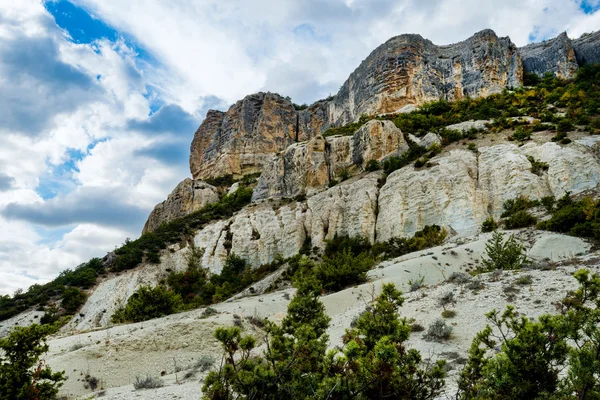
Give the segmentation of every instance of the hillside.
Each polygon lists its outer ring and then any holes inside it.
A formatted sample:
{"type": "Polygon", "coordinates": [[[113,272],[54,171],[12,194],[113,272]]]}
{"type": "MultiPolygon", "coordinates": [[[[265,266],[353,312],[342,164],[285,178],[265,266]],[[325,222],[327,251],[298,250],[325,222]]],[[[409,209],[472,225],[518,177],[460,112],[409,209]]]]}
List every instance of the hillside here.
{"type": "Polygon", "coordinates": [[[237,102],[226,112],[210,110],[191,143],[190,168],[192,179],[186,178],[151,213],[141,235],[105,256],[62,273],[54,282],[34,286],[24,293],[0,298],[0,338],[17,325],[25,326],[38,321],[61,324],[60,333],[51,338],[47,362],[56,370],[65,370],[68,378],[62,393],[76,398],[93,392],[83,382],[86,375],[98,377],[104,398],[198,398],[205,372],[193,367],[203,355],[221,358],[221,349],[212,334],[217,327],[235,324],[261,338],[262,329],[251,322],[264,318],[281,322],[294,289],[291,280],[308,257],[316,270],[339,261],[349,245],[356,263],[367,266],[366,281],[322,282],[326,293],[321,298],[331,319],[329,348],[340,345],[345,331],[385,283],[393,282],[408,298],[399,313],[426,329],[440,316],[439,297],[450,291],[455,297],[452,339],[434,343],[415,331],[408,342],[428,360],[447,359],[450,366],[444,393],[451,397],[456,390],[456,380],[474,336],[486,325],[485,313],[512,303],[528,318],[556,312],[555,304],[578,285],[572,275],[582,265],[596,273],[600,267],[600,53],[600,34],[596,32],[571,41],[566,35],[520,48],[487,29],[462,42],[440,47],[417,35],[398,35],[375,49],[350,76],[334,97],[309,105],[298,105],[275,93],[255,93],[237,102]],[[527,270],[479,274],[491,224],[516,235],[529,259],[527,270]],[[147,288],[160,288],[160,301],[178,298],[168,309],[133,315],[127,312],[147,288]],[[165,388],[132,392],[136,376],[163,376],[165,388]],[[448,280],[455,271],[467,274],[463,284],[448,280]],[[422,279],[423,288],[411,291],[411,284],[422,279]],[[527,284],[514,283],[527,275],[527,284]]]}

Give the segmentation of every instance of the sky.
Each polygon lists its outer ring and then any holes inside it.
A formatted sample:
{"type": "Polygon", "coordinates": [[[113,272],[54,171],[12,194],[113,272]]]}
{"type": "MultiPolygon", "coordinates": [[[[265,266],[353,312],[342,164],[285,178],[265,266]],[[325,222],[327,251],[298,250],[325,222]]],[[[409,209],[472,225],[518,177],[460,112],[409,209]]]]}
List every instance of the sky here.
{"type": "Polygon", "coordinates": [[[209,108],[224,110],[247,94],[268,90],[292,97],[295,103],[309,103],[336,93],[346,78],[373,49],[394,35],[416,32],[440,45],[463,40],[481,29],[491,28],[520,46],[553,37],[564,30],[573,38],[600,28],[600,0],[226,0],[0,0],[0,295],[53,279],[61,271],[105,254],[130,238],[137,238],[150,211],[169,194],[176,184],[190,175],[188,163],[190,141],[209,108]]]}

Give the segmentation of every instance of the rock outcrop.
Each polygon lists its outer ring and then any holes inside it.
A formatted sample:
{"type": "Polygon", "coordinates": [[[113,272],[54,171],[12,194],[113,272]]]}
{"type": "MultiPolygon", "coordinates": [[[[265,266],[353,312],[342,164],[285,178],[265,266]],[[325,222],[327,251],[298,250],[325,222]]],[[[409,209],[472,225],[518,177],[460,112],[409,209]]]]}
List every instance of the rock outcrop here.
{"type": "Polygon", "coordinates": [[[142,233],[154,231],[161,224],[189,214],[200,209],[208,204],[216,202],[220,199],[216,188],[202,181],[197,181],[187,178],[179,183],[164,202],[157,204],[149,216],[142,233]]]}
{"type": "Polygon", "coordinates": [[[533,43],[521,48],[520,49],[524,72],[533,73],[542,76],[549,71],[558,77],[565,79],[569,79],[574,77],[579,67],[572,42],[564,31],[555,38],[538,43],[533,43]]]}
{"type": "Polygon", "coordinates": [[[307,140],[322,130],[327,123],[327,103],[317,103],[304,110],[296,110],[291,101],[273,93],[257,93],[246,97],[235,104],[226,112],[210,110],[205,119],[195,134],[191,145],[190,160],[190,167],[193,178],[197,180],[229,175],[237,177],[260,172],[264,161],[273,154],[283,150],[293,143],[307,140]]]}
{"type": "Polygon", "coordinates": [[[433,166],[427,169],[417,169],[411,166],[403,168],[390,174],[380,192],[378,200],[377,240],[384,241],[396,236],[407,236],[429,224],[444,225],[459,235],[468,235],[477,233],[483,221],[490,216],[499,219],[505,201],[520,196],[537,199],[547,196],[561,197],[568,191],[574,194],[597,187],[600,183],[600,163],[590,147],[579,144],[563,147],[550,141],[541,145],[530,143],[520,147],[511,143],[479,148],[479,156],[467,150],[455,150],[431,159],[433,166]],[[527,156],[549,164],[549,170],[540,176],[531,172],[531,164],[527,156]]]}
{"type": "Polygon", "coordinates": [[[422,104],[428,101],[443,99],[456,100],[467,96],[479,97],[502,91],[505,87],[517,87],[522,85],[522,65],[517,47],[507,38],[499,38],[492,30],[485,30],[477,33],[467,40],[448,46],[438,46],[418,35],[411,34],[394,37],[373,51],[350,76],[333,100],[330,119],[336,125],[342,125],[357,120],[361,114],[371,115],[394,112],[409,104],[422,104]]]}
{"type": "Polygon", "coordinates": [[[380,161],[392,155],[402,153],[409,148],[400,130],[390,121],[383,121],[373,120],[366,123],[351,136],[336,136],[325,138],[319,135],[307,142],[292,145],[281,154],[274,156],[265,166],[253,195],[255,201],[270,198],[293,197],[300,195],[311,195],[323,190],[345,170],[351,172],[363,171],[370,159],[380,161]]]}
{"type": "Polygon", "coordinates": [[[592,33],[584,34],[580,38],[573,40],[573,46],[576,55],[577,61],[579,65],[592,64],[600,64],[600,30],[592,33]]]}

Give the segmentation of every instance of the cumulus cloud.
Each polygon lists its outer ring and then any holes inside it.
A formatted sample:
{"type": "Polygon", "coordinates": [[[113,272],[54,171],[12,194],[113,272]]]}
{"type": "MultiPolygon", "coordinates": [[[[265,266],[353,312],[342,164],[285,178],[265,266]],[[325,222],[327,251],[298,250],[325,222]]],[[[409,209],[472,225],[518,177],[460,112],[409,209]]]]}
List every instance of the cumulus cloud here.
{"type": "Polygon", "coordinates": [[[0,192],[5,191],[11,188],[14,183],[14,178],[2,173],[0,173],[0,192]]]}

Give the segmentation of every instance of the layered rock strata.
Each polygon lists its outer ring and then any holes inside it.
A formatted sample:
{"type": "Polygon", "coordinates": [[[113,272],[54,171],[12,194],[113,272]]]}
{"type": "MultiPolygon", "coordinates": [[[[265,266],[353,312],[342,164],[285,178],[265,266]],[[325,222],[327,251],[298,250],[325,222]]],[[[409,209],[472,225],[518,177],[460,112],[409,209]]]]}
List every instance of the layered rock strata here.
{"type": "Polygon", "coordinates": [[[187,178],[179,183],[164,202],[157,204],[149,216],[142,233],[150,232],[156,230],[161,224],[189,214],[200,209],[208,204],[216,202],[220,199],[216,188],[202,181],[197,181],[187,178]]]}

